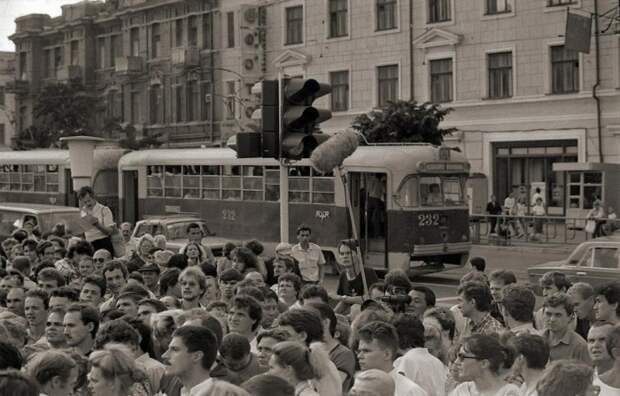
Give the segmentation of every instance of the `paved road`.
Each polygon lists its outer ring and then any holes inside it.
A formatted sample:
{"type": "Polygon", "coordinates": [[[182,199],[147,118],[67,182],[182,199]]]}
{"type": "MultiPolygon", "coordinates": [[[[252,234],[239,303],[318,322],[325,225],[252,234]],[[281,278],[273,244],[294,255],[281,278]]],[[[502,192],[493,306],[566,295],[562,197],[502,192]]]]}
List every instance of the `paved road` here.
{"type": "MultiPolygon", "coordinates": [[[[514,248],[483,246],[474,246],[471,253],[472,257],[477,256],[481,256],[485,258],[487,262],[487,273],[497,269],[504,269],[513,271],[517,277],[518,282],[527,282],[527,268],[532,265],[558,260],[565,258],[568,254],[560,250],[555,251],[533,248],[529,249],[525,248],[514,248]]],[[[444,303],[449,304],[455,302],[456,290],[458,287],[459,280],[465,273],[469,271],[469,268],[460,268],[440,273],[418,277],[413,281],[417,284],[424,285],[432,288],[435,292],[438,299],[444,303]]],[[[330,292],[336,289],[337,281],[337,277],[331,276],[326,279],[326,286],[330,292]]]]}

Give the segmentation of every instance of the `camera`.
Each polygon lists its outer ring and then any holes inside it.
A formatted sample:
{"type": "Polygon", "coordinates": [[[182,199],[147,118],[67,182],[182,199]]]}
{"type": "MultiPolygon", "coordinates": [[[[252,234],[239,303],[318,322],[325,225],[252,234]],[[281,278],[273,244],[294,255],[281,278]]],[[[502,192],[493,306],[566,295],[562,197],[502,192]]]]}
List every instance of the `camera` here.
{"type": "Polygon", "coordinates": [[[406,312],[407,309],[412,300],[411,296],[404,294],[398,294],[396,295],[386,295],[378,298],[380,301],[389,305],[394,312],[406,312]]]}

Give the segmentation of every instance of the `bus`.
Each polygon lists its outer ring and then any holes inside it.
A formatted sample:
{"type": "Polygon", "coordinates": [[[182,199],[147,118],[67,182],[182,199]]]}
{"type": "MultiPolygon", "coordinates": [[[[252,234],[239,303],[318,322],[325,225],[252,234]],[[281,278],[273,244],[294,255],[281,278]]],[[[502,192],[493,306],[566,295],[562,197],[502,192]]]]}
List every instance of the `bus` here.
{"type": "MultiPolygon", "coordinates": [[[[352,210],[366,264],[381,272],[397,269],[419,273],[436,272],[446,269],[445,263],[462,267],[467,261],[470,249],[468,206],[465,197],[465,188],[470,166],[461,153],[446,147],[438,147],[427,144],[362,146],[344,161],[343,169],[351,196],[352,210]]],[[[122,220],[134,223],[139,219],[154,215],[191,213],[199,215],[217,236],[236,241],[256,238],[264,242],[279,243],[279,162],[269,158],[236,158],[236,152],[228,148],[203,148],[199,149],[161,149],[136,151],[124,155],[119,162],[119,203],[122,220]]],[[[332,174],[320,174],[313,169],[308,158],[289,164],[289,240],[295,242],[297,226],[303,223],[313,229],[313,241],[320,245],[328,262],[335,265],[338,241],[352,237],[352,225],[345,206],[344,183],[332,174]]]]}
{"type": "MultiPolygon", "coordinates": [[[[69,150],[53,149],[43,149],[24,151],[5,151],[0,156],[0,202],[13,202],[37,204],[72,206],[77,206],[77,199],[72,187],[69,150]]],[[[93,186],[99,201],[112,209],[113,213],[117,215],[118,201],[118,161],[127,150],[112,148],[95,149],[94,156],[94,182],[93,186]]]]}

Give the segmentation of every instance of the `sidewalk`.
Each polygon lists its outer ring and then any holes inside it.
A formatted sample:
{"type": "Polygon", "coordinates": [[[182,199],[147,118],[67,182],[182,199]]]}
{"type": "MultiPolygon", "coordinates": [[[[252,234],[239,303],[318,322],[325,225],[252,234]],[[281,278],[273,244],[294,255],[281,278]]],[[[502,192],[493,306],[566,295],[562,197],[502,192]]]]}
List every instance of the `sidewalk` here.
{"type": "Polygon", "coordinates": [[[473,244],[476,250],[485,250],[491,252],[499,252],[503,251],[537,253],[564,254],[570,254],[575,249],[576,245],[572,244],[566,245],[562,245],[555,243],[532,242],[518,241],[512,241],[511,245],[504,246],[500,245],[478,244],[473,244]]]}

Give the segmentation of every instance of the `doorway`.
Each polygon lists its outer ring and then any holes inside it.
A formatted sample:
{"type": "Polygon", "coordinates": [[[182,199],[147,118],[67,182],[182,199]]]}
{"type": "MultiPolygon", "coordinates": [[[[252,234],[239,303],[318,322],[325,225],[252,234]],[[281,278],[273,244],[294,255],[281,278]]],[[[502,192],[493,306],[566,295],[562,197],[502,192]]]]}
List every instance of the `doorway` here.
{"type": "Polygon", "coordinates": [[[124,198],[122,204],[122,214],[121,218],[126,222],[130,222],[134,225],[139,219],[138,197],[137,193],[138,189],[138,171],[123,171],[123,193],[124,198]]]}
{"type": "Polygon", "coordinates": [[[348,176],[350,189],[352,210],[358,230],[360,241],[360,246],[367,266],[379,269],[387,269],[387,210],[386,205],[387,175],[382,173],[350,172],[348,176]]]}

